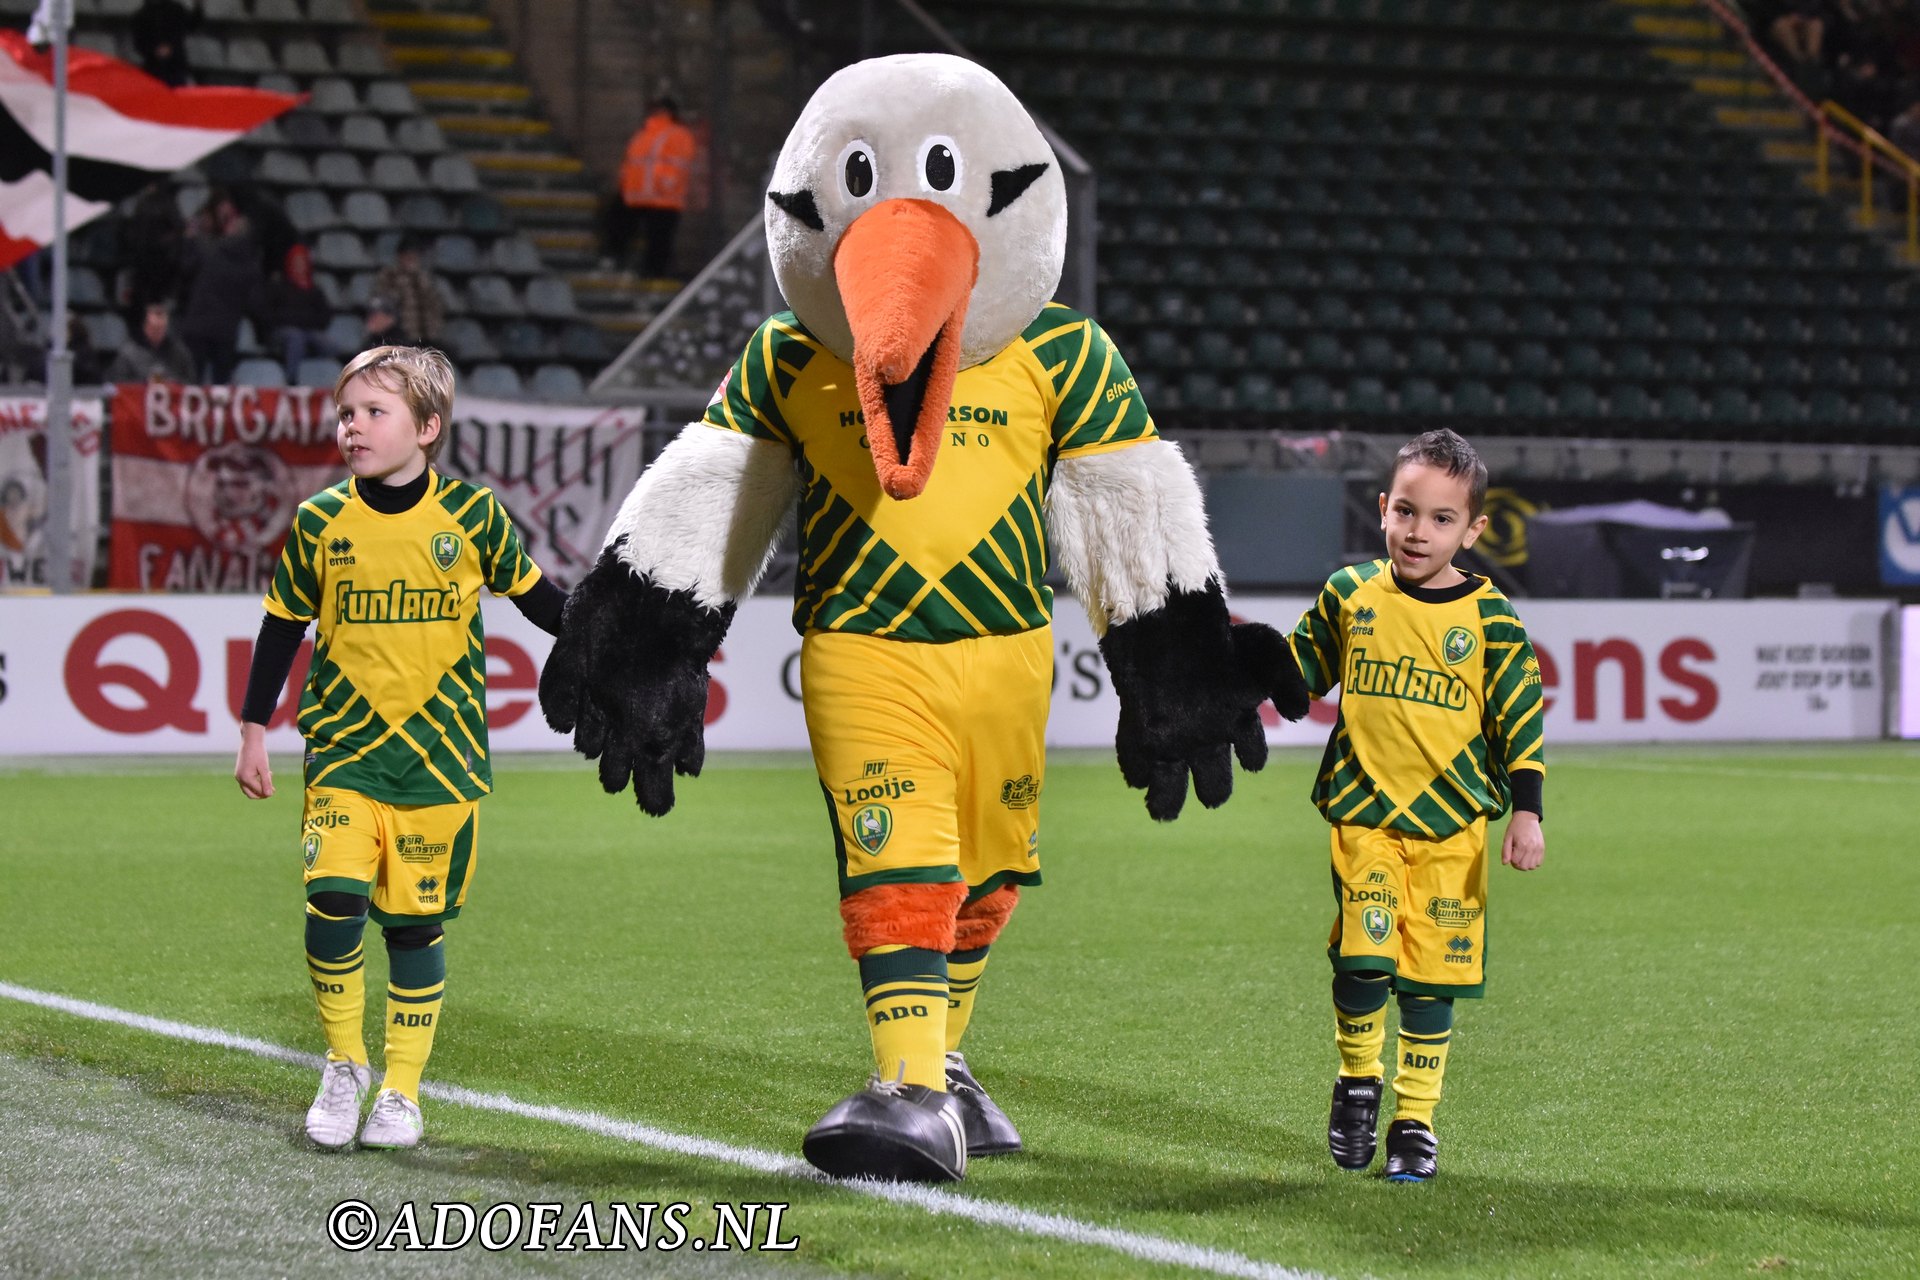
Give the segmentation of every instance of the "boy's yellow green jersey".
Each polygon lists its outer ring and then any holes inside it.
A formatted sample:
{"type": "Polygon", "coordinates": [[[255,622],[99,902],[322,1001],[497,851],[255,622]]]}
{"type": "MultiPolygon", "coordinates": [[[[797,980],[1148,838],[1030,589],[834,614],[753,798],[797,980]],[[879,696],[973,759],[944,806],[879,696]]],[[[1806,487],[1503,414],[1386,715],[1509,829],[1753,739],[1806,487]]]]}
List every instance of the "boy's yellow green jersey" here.
{"type": "Polygon", "coordinates": [[[426,495],[407,512],[389,515],[375,511],[358,496],[354,479],[343,481],[301,504],[263,604],[276,617],[319,624],[297,723],[306,740],[305,784],[351,790],[390,804],[440,804],[479,798],[491,790],[484,693],[485,657],[479,590],[512,596],[528,591],[541,578],[504,510],[489,489],[430,473],[426,495]]]}
{"type": "Polygon", "coordinates": [[[1476,818],[1502,815],[1511,801],[1510,774],[1521,769],[1545,770],[1542,734],[1543,706],[1538,661],[1508,598],[1482,578],[1459,589],[1411,593],[1401,587],[1385,559],[1341,569],[1331,576],[1292,634],[1292,649],[1315,697],[1341,686],[1339,711],[1313,791],[1313,801],[1330,822],[1399,829],[1430,838],[1446,837],[1468,827],[1476,818]]]}
{"type": "Polygon", "coordinates": [[[920,497],[898,502],[881,492],[867,447],[853,371],[785,311],[763,323],[716,393],[703,419],[713,426],[788,445],[796,457],[803,481],[794,623],[801,633],[840,631],[927,642],[1024,632],[1050,623],[1052,595],[1044,581],[1049,557],[1043,510],[1053,465],[1060,458],[1104,452],[1158,437],[1129,368],[1104,332],[1086,316],[1053,302],[1000,354],[959,372],[932,476],[920,497]]]}

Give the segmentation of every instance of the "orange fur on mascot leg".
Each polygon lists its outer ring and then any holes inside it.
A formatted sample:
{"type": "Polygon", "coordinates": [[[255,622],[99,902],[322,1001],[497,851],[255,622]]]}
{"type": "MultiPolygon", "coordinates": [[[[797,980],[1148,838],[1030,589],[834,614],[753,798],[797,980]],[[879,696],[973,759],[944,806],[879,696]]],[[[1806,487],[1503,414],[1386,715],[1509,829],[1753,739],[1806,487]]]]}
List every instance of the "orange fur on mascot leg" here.
{"type": "Polygon", "coordinates": [[[1019,888],[1014,885],[1005,885],[964,905],[958,914],[953,946],[948,950],[966,952],[990,946],[1004,929],[1019,900],[1019,888]]]}

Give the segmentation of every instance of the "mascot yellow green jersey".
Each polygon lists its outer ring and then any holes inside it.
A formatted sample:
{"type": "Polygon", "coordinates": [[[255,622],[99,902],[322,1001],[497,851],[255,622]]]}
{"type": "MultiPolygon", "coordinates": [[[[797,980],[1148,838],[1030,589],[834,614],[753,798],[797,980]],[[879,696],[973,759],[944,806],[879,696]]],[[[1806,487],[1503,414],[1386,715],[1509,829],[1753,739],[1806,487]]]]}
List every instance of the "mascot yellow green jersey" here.
{"type": "Polygon", "coordinates": [[[1118,763],[1157,820],[1178,815],[1191,777],[1203,804],[1221,804],[1232,791],[1231,753],[1256,770],[1267,754],[1257,707],[1270,696],[1284,715],[1304,715],[1307,695],[1284,639],[1267,627],[1231,624],[1197,484],[1176,447],[1159,438],[1124,358],[1092,319],[1048,300],[1060,277],[1066,234],[1066,191],[1051,148],[1013,94],[981,66],[942,54],[865,61],[834,74],[811,99],[782,149],[768,194],[768,244],[789,310],[762,323],[699,422],[687,426],[640,479],[612,527],[600,563],[574,592],[540,688],[547,719],[598,765],[610,793],[632,784],[641,808],[660,815],[673,805],[673,776],[699,773],[708,663],[790,521],[800,530],[795,609],[804,711],[831,827],[846,945],[858,963],[876,1068],[867,1088],[833,1106],[802,1143],[807,1159],[830,1174],[957,1180],[969,1157],[1019,1150],[1019,1133],[974,1078],[960,1050],[988,953],[1025,887],[1040,882],[1038,835],[1052,666],[1050,562],[1058,559],[1091,616],[1121,702],[1118,763]]]}

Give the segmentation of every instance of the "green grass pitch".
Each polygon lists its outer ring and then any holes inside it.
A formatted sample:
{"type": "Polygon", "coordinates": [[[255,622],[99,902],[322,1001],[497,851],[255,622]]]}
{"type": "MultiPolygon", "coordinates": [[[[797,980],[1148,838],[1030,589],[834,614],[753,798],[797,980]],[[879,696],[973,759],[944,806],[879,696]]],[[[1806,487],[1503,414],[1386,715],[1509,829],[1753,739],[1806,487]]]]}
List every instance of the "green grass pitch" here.
{"type": "MultiPolygon", "coordinates": [[[[1334,1169],[1323,1138],[1333,1058],[1324,945],[1330,905],[1325,828],[1305,800],[1316,755],[1284,751],[1223,808],[1156,827],[1104,757],[1057,755],[1047,782],[1041,848],[1048,884],[1028,893],[989,969],[968,1050],[977,1072],[1025,1132],[1029,1155],[976,1163],[958,1193],[1335,1277],[1891,1276],[1920,1274],[1920,1145],[1912,1138],[1920,1043],[1911,990],[1920,966],[1920,750],[1870,746],[1554,750],[1542,871],[1493,870],[1488,999],[1462,1003],[1441,1113],[1441,1180],[1412,1188],[1334,1169]]],[[[482,812],[480,861],[466,914],[448,928],[449,996],[428,1078],[783,1154],[868,1068],[855,973],[839,944],[832,854],[811,769],[794,757],[715,758],[666,820],[647,820],[573,761],[508,759],[482,812]]],[[[310,1070],[0,1000],[0,1275],[334,1275],[343,1266],[419,1275],[432,1258],[338,1254],[321,1235],[327,1205],[357,1195],[388,1212],[404,1201],[785,1201],[795,1253],[695,1257],[462,1253],[458,1274],[645,1274],[965,1277],[1178,1274],[1102,1247],[1064,1243],[540,1121],[428,1102],[429,1144],[415,1153],[319,1155],[298,1137],[310,1070]]],[[[244,803],[221,761],[9,762],[0,767],[0,981],[312,1051],[321,1044],[300,956],[294,762],[283,758],[273,801],[244,803]]],[[[380,1008],[385,956],[369,933],[369,1017],[380,1008]]]]}

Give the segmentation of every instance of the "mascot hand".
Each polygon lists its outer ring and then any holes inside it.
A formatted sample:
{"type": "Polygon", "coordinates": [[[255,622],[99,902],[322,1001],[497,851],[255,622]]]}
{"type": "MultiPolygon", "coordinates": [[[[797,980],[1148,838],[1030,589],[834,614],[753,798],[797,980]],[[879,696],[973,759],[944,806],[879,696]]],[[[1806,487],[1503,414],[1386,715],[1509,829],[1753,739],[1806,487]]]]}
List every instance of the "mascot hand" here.
{"type": "Polygon", "coordinates": [[[653,816],[665,815],[674,804],[673,775],[698,776],[704,760],[704,719],[708,694],[707,665],[721,643],[734,612],[733,604],[718,610],[701,607],[687,591],[668,591],[637,574],[618,557],[617,542],[570,594],[563,614],[561,630],[541,675],[539,690],[544,717],[556,731],[572,734],[575,749],[588,759],[598,759],[601,784],[610,795],[622,791],[631,777],[638,806],[653,816]]]}
{"type": "Polygon", "coordinates": [[[1202,591],[1173,591],[1163,608],[1112,626],[1099,643],[1121,703],[1116,749],[1126,784],[1145,789],[1149,815],[1160,822],[1177,818],[1186,800],[1188,773],[1200,802],[1210,808],[1223,804],[1233,792],[1232,751],[1249,772],[1262,769],[1269,753],[1258,707],[1270,698],[1284,717],[1296,720],[1307,713],[1308,691],[1284,636],[1262,623],[1231,623],[1219,582],[1211,579],[1202,591]]]}

